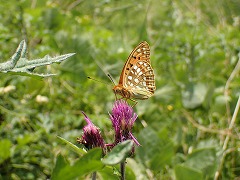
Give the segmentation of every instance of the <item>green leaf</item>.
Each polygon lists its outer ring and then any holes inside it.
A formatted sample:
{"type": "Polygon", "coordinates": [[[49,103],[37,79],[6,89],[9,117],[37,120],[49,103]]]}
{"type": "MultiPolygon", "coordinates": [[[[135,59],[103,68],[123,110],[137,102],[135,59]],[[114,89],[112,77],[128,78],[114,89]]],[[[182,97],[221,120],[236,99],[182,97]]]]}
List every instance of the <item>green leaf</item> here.
{"type": "Polygon", "coordinates": [[[10,59],[10,60],[4,63],[0,63],[0,71],[4,71],[3,72],[8,70],[14,68],[17,63],[17,62],[21,57],[21,56],[25,57],[26,51],[26,43],[25,41],[21,41],[16,51],[10,59]]]}
{"type": "Polygon", "coordinates": [[[1,146],[0,151],[0,164],[5,160],[10,157],[11,153],[10,148],[11,150],[11,145],[12,145],[11,141],[10,141],[7,139],[2,139],[0,142],[0,148],[1,146]]]}
{"type": "Polygon", "coordinates": [[[165,129],[160,129],[158,130],[162,132],[161,135],[157,134],[158,133],[151,128],[149,127],[143,129],[140,133],[138,137],[138,139],[141,145],[141,147],[137,148],[137,152],[136,154],[139,159],[146,165],[151,167],[152,169],[157,170],[161,169],[162,168],[166,165],[171,163],[172,158],[174,155],[174,149],[172,141],[168,138],[167,133],[168,135],[168,131],[165,131],[165,129]]]}
{"type": "Polygon", "coordinates": [[[125,141],[115,146],[110,153],[105,156],[102,160],[103,163],[107,165],[114,165],[124,161],[129,155],[132,149],[133,145],[133,141],[129,140],[126,140],[128,141],[125,141]]]}
{"type": "Polygon", "coordinates": [[[136,176],[134,172],[136,170],[131,168],[126,164],[126,169],[125,173],[126,179],[131,179],[132,180],[136,179],[136,176]]]}
{"type": "Polygon", "coordinates": [[[217,161],[216,152],[215,148],[202,148],[204,149],[200,149],[193,151],[189,156],[188,154],[187,159],[185,163],[184,163],[185,165],[199,170],[203,172],[203,174],[209,177],[212,177],[217,168],[217,161]]]}
{"type": "Polygon", "coordinates": [[[18,144],[18,146],[23,146],[29,143],[38,141],[40,138],[41,140],[41,138],[38,133],[25,133],[27,134],[23,134],[19,135],[16,139],[18,144]]]}
{"type": "Polygon", "coordinates": [[[155,153],[155,152],[159,152],[160,148],[160,139],[157,134],[152,128],[148,127],[145,127],[140,133],[138,137],[138,139],[141,145],[142,146],[136,149],[137,151],[136,155],[140,158],[143,162],[148,164],[150,159],[152,158],[155,153]]]}
{"type": "Polygon", "coordinates": [[[182,93],[182,101],[185,108],[192,109],[196,108],[202,105],[204,101],[207,94],[207,88],[204,84],[200,83],[196,83],[198,84],[192,84],[188,85],[186,90],[182,93]]]}
{"type": "Polygon", "coordinates": [[[68,164],[68,163],[64,158],[63,156],[59,154],[57,157],[56,163],[54,168],[52,172],[52,175],[51,179],[56,179],[56,177],[61,170],[65,168],[68,164]]]}
{"type": "Polygon", "coordinates": [[[150,162],[151,169],[156,170],[157,170],[161,167],[162,168],[166,165],[171,163],[172,157],[174,157],[174,147],[172,142],[170,141],[171,142],[167,143],[162,147],[161,148],[158,152],[159,153],[155,153],[151,159],[150,162]]]}
{"type": "Polygon", "coordinates": [[[199,171],[195,169],[191,168],[187,166],[182,165],[179,165],[175,166],[174,170],[175,172],[176,180],[203,180],[203,174],[199,171]]]}
{"type": "Polygon", "coordinates": [[[45,74],[33,73],[33,70],[37,67],[49,65],[55,63],[59,63],[74,55],[76,53],[71,53],[59,56],[53,57],[51,57],[47,55],[43,58],[39,59],[29,60],[24,56],[26,56],[27,46],[25,41],[21,41],[14,55],[8,61],[4,63],[0,63],[0,71],[5,73],[10,72],[14,74],[26,76],[37,77],[37,76],[42,77],[46,77],[54,75],[55,74],[45,74]]]}
{"type": "Polygon", "coordinates": [[[103,179],[118,179],[118,176],[114,173],[112,172],[114,171],[112,167],[108,166],[105,166],[103,169],[98,171],[98,173],[102,180],[103,179]]]}
{"type": "MultiPolygon", "coordinates": [[[[102,153],[102,149],[100,148],[95,148],[89,151],[88,152],[88,153],[83,156],[78,160],[71,166],[70,165],[62,166],[62,168],[57,168],[58,172],[55,171],[54,173],[54,177],[51,179],[55,180],[58,179],[71,180],[75,178],[83,176],[83,175],[91,173],[96,171],[102,168],[103,166],[102,162],[101,161],[102,153]]],[[[61,167],[59,164],[58,167],[61,167]]]]}
{"type": "Polygon", "coordinates": [[[125,167],[128,167],[132,169],[134,173],[136,178],[134,179],[139,179],[143,180],[144,179],[148,179],[148,176],[146,171],[146,167],[143,167],[145,166],[141,163],[134,161],[136,160],[132,158],[128,158],[127,161],[127,166],[125,167]]]}
{"type": "Polygon", "coordinates": [[[58,138],[72,148],[72,150],[76,152],[77,154],[81,155],[86,154],[86,151],[78,147],[72,143],[63,138],[59,136],[57,136],[58,138]]]}

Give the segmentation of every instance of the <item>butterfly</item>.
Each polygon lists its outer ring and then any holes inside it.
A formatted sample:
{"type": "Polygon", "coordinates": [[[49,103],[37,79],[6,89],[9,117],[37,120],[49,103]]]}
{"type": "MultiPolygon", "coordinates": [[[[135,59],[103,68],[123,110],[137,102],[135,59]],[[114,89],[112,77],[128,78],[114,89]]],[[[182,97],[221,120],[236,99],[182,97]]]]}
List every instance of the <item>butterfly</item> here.
{"type": "Polygon", "coordinates": [[[130,54],[122,70],[119,81],[118,85],[115,85],[113,88],[114,93],[120,95],[124,98],[129,99],[136,102],[136,101],[132,99],[138,99],[142,100],[147,99],[153,95],[156,88],[153,68],[151,67],[150,60],[150,49],[149,45],[146,41],[142,41],[137,47],[136,46],[130,54]]]}

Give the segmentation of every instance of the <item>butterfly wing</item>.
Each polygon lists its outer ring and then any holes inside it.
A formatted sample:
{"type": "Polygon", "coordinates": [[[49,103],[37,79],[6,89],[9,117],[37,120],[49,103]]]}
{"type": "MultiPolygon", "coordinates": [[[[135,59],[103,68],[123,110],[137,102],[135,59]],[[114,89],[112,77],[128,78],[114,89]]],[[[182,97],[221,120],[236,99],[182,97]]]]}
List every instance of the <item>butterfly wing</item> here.
{"type": "Polygon", "coordinates": [[[154,92],[156,88],[155,85],[154,73],[150,63],[150,48],[147,42],[144,41],[139,44],[131,53],[128,58],[125,64],[120,77],[119,84],[120,85],[129,90],[133,97],[133,98],[140,99],[146,99],[153,95],[154,92]]]}
{"type": "Polygon", "coordinates": [[[127,59],[127,60],[123,68],[122,72],[120,76],[119,84],[123,85],[125,78],[123,77],[126,77],[129,71],[138,60],[145,60],[150,63],[150,48],[147,42],[145,41],[143,41],[132,51],[127,59]]]}

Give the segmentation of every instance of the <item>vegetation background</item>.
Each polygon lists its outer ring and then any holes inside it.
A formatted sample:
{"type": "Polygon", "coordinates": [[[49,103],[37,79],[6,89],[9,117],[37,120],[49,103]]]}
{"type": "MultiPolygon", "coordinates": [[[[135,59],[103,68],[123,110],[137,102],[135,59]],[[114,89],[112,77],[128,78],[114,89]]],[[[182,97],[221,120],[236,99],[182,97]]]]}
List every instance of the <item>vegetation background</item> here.
{"type": "Polygon", "coordinates": [[[115,98],[112,92],[112,85],[105,73],[110,73],[117,82],[124,63],[132,49],[139,43],[145,39],[150,45],[152,66],[155,73],[157,90],[154,97],[148,100],[140,101],[135,108],[138,118],[133,131],[142,146],[136,148],[136,154],[134,158],[128,159],[126,179],[186,179],[211,179],[215,178],[228,179],[236,179],[240,177],[239,130],[239,116],[232,118],[234,112],[238,111],[238,103],[240,80],[239,74],[240,32],[240,1],[232,0],[185,0],[181,1],[177,0],[138,0],[93,0],[89,1],[85,0],[9,0],[0,2],[0,63],[8,60],[21,40],[26,39],[28,46],[28,58],[33,59],[48,54],[52,56],[74,52],[77,54],[59,65],[52,65],[46,68],[35,69],[35,71],[56,73],[59,75],[41,79],[0,73],[0,179],[45,179],[50,178],[57,154],[61,153],[72,163],[79,157],[56,137],[58,135],[76,144],[76,138],[81,136],[82,128],[85,124],[81,111],[82,109],[100,129],[108,143],[113,142],[111,124],[108,114],[111,110],[115,98]],[[106,83],[104,84],[89,80],[87,76],[97,79],[106,83]],[[233,126],[229,126],[231,121],[233,126]]]}

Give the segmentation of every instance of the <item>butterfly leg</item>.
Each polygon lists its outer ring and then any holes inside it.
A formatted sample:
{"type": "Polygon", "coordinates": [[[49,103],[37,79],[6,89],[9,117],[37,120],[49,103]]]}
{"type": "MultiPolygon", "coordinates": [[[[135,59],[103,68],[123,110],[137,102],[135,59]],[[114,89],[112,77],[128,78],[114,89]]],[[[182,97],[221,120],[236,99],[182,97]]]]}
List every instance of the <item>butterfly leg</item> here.
{"type": "Polygon", "coordinates": [[[123,100],[127,102],[129,100],[135,103],[134,104],[132,107],[132,108],[137,105],[138,101],[136,101],[136,100],[122,97],[118,100],[124,99],[123,100]]]}
{"type": "Polygon", "coordinates": [[[136,106],[138,102],[139,101],[133,100],[135,99],[130,99],[131,101],[135,103],[132,107],[132,108],[136,106]]]}
{"type": "Polygon", "coordinates": [[[132,107],[132,108],[137,105],[138,101],[137,101],[133,99],[125,98],[126,97],[117,98],[116,92],[115,94],[116,102],[118,100],[122,100],[122,99],[127,102],[127,100],[129,100],[135,103],[132,107]]]}
{"type": "Polygon", "coordinates": [[[115,99],[118,100],[117,95],[114,91],[115,97],[115,99]]]}
{"type": "Polygon", "coordinates": [[[115,95],[115,100],[117,101],[118,100],[125,99],[126,102],[128,100],[123,97],[119,98],[118,98],[116,93],[114,93],[115,95]]]}

